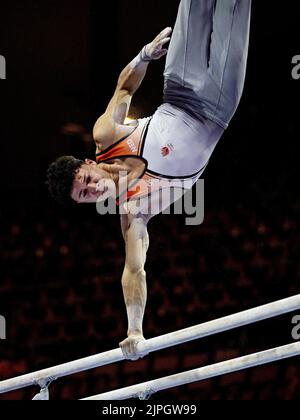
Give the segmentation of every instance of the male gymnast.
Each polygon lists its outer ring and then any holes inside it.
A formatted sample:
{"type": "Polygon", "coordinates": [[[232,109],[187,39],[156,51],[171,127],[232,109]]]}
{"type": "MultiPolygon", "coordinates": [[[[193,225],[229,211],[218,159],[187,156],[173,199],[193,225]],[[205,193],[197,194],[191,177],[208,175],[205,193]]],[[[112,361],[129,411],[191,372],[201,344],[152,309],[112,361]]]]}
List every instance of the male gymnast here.
{"type": "Polygon", "coordinates": [[[241,98],[245,80],[250,30],[251,0],[181,0],[174,30],[167,28],[142,49],[140,53],[120,74],[115,92],[105,112],[96,122],[93,132],[96,148],[96,161],[87,160],[83,161],[67,156],[60,158],[49,167],[48,182],[50,193],[58,200],[71,199],[78,203],[92,203],[113,197],[124,210],[121,215],[121,226],[126,248],[126,260],[122,280],[122,284],[128,319],[128,336],[120,345],[126,359],[137,360],[140,356],[137,349],[138,343],[144,340],[143,321],[147,295],[145,264],[149,242],[147,224],[152,217],[165,209],[160,201],[160,190],[176,190],[181,180],[190,180],[193,185],[202,174],[217,144],[235,113],[241,98]],[[151,118],[141,118],[128,126],[124,122],[128,114],[132,97],[142,83],[150,62],[161,58],[167,54],[164,76],[164,101],[151,118]],[[149,195],[160,203],[155,213],[148,211],[149,195]],[[138,203],[141,210],[137,212],[130,212],[130,205],[138,203]],[[165,45],[170,41],[168,51],[165,45]]]}

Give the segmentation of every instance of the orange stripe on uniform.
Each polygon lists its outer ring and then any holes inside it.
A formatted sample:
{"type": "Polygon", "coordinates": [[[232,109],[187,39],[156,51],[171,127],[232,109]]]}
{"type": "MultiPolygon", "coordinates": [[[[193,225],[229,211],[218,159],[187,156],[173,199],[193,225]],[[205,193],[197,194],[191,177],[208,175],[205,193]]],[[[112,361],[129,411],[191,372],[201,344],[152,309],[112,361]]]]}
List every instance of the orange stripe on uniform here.
{"type": "Polygon", "coordinates": [[[124,156],[139,156],[139,152],[144,126],[143,124],[139,124],[139,125],[132,133],[109,148],[101,154],[95,157],[98,164],[103,161],[124,156]]]}

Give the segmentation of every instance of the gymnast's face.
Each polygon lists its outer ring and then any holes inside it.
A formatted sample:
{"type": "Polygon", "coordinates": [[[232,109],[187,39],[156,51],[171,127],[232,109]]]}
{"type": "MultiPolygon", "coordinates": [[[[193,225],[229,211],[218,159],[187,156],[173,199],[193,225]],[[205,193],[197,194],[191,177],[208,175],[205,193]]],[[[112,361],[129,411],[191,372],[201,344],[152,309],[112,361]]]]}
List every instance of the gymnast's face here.
{"type": "Polygon", "coordinates": [[[73,189],[71,193],[71,198],[78,203],[95,203],[98,201],[103,201],[110,197],[115,196],[115,184],[111,178],[110,174],[103,169],[95,162],[87,159],[77,172],[74,179],[73,185],[73,189]]]}

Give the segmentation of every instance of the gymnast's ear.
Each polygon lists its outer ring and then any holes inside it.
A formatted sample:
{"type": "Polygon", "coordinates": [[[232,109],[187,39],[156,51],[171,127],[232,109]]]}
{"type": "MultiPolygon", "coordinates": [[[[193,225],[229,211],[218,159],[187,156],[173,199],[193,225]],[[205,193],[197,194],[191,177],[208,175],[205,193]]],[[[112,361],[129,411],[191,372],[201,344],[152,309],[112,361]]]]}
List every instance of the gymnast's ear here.
{"type": "Polygon", "coordinates": [[[85,159],[85,164],[89,165],[90,166],[97,166],[97,163],[94,161],[89,159],[85,159]]]}

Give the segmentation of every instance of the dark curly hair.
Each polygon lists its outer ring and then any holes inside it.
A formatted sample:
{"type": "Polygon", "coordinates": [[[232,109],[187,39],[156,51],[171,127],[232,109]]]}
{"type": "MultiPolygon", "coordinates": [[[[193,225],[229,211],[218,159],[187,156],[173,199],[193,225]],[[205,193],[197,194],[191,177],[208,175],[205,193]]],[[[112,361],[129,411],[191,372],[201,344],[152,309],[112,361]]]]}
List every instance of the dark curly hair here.
{"type": "Polygon", "coordinates": [[[78,170],[84,163],[83,161],[77,159],[72,156],[62,156],[52,163],[48,169],[47,174],[47,179],[46,184],[51,196],[57,201],[61,204],[67,204],[71,202],[71,195],[73,184],[74,178],[78,170]]]}

